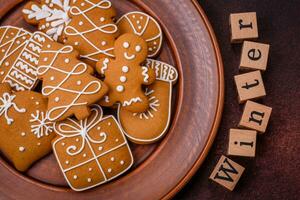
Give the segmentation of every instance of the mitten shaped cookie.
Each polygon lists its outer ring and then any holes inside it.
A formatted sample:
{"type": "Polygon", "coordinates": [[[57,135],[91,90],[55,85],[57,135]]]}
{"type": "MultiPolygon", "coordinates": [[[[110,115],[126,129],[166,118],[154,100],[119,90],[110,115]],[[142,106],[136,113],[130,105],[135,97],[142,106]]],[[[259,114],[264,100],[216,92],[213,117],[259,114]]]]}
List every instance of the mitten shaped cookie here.
{"type": "Polygon", "coordinates": [[[68,14],[70,8],[71,0],[41,0],[40,2],[36,1],[29,1],[24,7],[22,11],[25,20],[30,24],[34,25],[38,25],[39,30],[45,33],[56,41],[63,41],[63,31],[65,27],[70,21],[68,14]]]}
{"type": "Polygon", "coordinates": [[[34,89],[37,83],[37,73],[36,75],[37,66],[42,45],[47,41],[51,41],[51,39],[42,32],[38,32],[30,33],[23,29],[15,27],[9,26],[0,27],[0,82],[4,83],[5,82],[9,83],[12,88],[17,91],[31,90],[34,89]]]}
{"type": "Polygon", "coordinates": [[[145,94],[148,98],[150,105],[146,112],[140,113],[133,113],[126,110],[123,107],[119,106],[118,113],[118,119],[121,126],[124,132],[128,139],[135,143],[142,144],[148,144],[153,143],[157,141],[163,137],[168,130],[171,118],[172,94],[173,86],[176,82],[178,77],[178,73],[175,67],[159,61],[150,59],[147,59],[146,66],[155,70],[156,74],[156,80],[154,84],[147,86],[145,90],[145,94]]]}
{"type": "Polygon", "coordinates": [[[55,136],[53,129],[53,123],[48,120],[46,115],[47,107],[47,101],[43,98],[41,94],[32,91],[12,92],[9,84],[5,83],[0,85],[0,151],[13,163],[17,170],[22,171],[26,171],[33,163],[51,152],[51,141],[55,136]]]}
{"type": "Polygon", "coordinates": [[[93,66],[97,63],[96,62],[102,58],[110,57],[114,57],[113,49],[115,40],[119,35],[117,27],[112,19],[116,16],[116,12],[110,1],[106,0],[77,0],[72,6],[69,11],[69,15],[71,19],[70,23],[68,25],[65,29],[66,40],[65,43],[74,46],[75,49],[79,51],[82,59],[93,66]]]}
{"type": "Polygon", "coordinates": [[[99,105],[94,105],[91,110],[91,115],[86,119],[79,121],[74,120],[70,118],[64,121],[55,124],[55,129],[58,135],[58,137],[53,140],[53,149],[58,162],[63,173],[68,183],[73,190],[78,191],[86,190],[105,183],[113,179],[127,171],[133,165],[133,159],[131,151],[124,135],[119,125],[113,116],[109,116],[103,117],[103,111],[99,105]]]}
{"type": "Polygon", "coordinates": [[[141,38],[135,35],[131,34],[124,34],[117,39],[115,43],[115,49],[116,59],[111,59],[107,58],[100,60],[97,64],[96,68],[98,72],[105,77],[104,82],[108,85],[109,89],[108,95],[104,97],[104,98],[100,104],[104,106],[111,106],[117,102],[121,103],[122,107],[127,110],[131,112],[144,112],[148,108],[149,104],[148,99],[145,95],[142,89],[142,85],[148,85],[152,84],[155,80],[155,73],[153,69],[146,67],[141,65],[147,57],[147,45],[145,41],[141,38]]]}
{"type": "Polygon", "coordinates": [[[43,47],[40,57],[38,72],[39,78],[43,80],[42,93],[45,97],[48,97],[48,113],[50,121],[58,121],[63,120],[73,115],[78,119],[83,119],[89,116],[90,112],[89,105],[98,101],[107,93],[108,87],[103,82],[92,75],[94,72],[93,68],[77,59],[78,55],[78,52],[74,50],[72,46],[67,46],[54,42],[48,42],[43,47]]]}
{"type": "Polygon", "coordinates": [[[160,51],[162,46],[163,36],[161,28],[157,21],[152,17],[147,14],[142,12],[135,11],[133,12],[127,13],[120,18],[117,23],[118,29],[119,27],[120,34],[129,33],[136,34],[136,35],[141,37],[147,42],[148,46],[148,57],[153,57],[157,56],[160,51]]]}

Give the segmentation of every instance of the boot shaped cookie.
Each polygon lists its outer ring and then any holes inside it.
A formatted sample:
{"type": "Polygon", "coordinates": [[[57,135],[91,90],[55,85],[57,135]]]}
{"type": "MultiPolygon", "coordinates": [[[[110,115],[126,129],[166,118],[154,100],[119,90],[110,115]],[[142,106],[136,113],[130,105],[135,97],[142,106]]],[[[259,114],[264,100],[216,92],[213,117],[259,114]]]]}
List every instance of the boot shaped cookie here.
{"type": "Polygon", "coordinates": [[[86,190],[105,183],[115,178],[128,170],[133,165],[133,158],[127,142],[123,134],[119,125],[113,116],[103,117],[103,113],[101,108],[98,104],[92,107],[90,117],[81,121],[77,121],[70,118],[64,121],[55,124],[55,130],[59,136],[53,141],[53,149],[62,171],[68,183],[73,190],[78,191],[86,190]]]}
{"type": "Polygon", "coordinates": [[[147,98],[142,89],[142,85],[148,85],[152,84],[155,80],[155,74],[153,69],[141,65],[147,57],[147,45],[145,41],[141,38],[135,35],[131,34],[124,34],[117,39],[115,43],[116,60],[106,58],[99,61],[97,64],[96,68],[98,72],[105,77],[104,81],[109,87],[109,93],[104,98],[100,104],[104,106],[111,106],[117,102],[121,103],[122,107],[127,110],[133,112],[144,112],[149,106],[148,98],[147,98]]]}
{"type": "Polygon", "coordinates": [[[53,123],[49,122],[46,116],[47,106],[47,101],[38,93],[30,91],[12,92],[10,86],[6,83],[0,85],[0,151],[13,163],[17,170],[21,171],[25,171],[30,167],[32,163],[38,160],[51,152],[51,141],[55,136],[53,129],[53,123]]]}
{"type": "Polygon", "coordinates": [[[117,25],[121,34],[128,33],[136,34],[136,35],[141,37],[147,42],[148,46],[148,57],[153,57],[157,56],[160,51],[162,46],[163,36],[162,31],[160,26],[156,20],[150,16],[144,13],[136,11],[132,12],[131,12],[124,15],[118,20],[117,25]]]}
{"type": "Polygon", "coordinates": [[[40,2],[36,1],[29,1],[24,7],[22,11],[25,20],[30,24],[34,25],[38,25],[38,29],[43,32],[47,34],[47,35],[55,40],[63,41],[63,32],[65,27],[70,21],[68,14],[70,8],[71,0],[41,0],[40,2]]]}
{"type": "Polygon", "coordinates": [[[155,142],[162,138],[167,131],[169,126],[171,115],[172,86],[176,83],[178,76],[177,70],[173,67],[165,63],[149,59],[148,58],[146,66],[155,70],[156,74],[156,79],[155,83],[147,87],[145,93],[149,101],[150,105],[148,110],[142,113],[132,113],[120,106],[118,110],[118,120],[122,127],[126,136],[128,137],[128,139],[135,143],[142,144],[147,144],[155,142]]]}
{"type": "Polygon", "coordinates": [[[37,81],[37,77],[36,70],[42,45],[47,41],[50,41],[51,39],[43,33],[39,32],[31,33],[27,32],[26,30],[15,27],[9,26],[0,27],[0,82],[2,83],[6,82],[10,84],[13,89],[17,91],[32,90],[36,85],[37,81]]]}
{"type": "Polygon", "coordinates": [[[72,6],[69,11],[69,15],[71,20],[65,30],[66,39],[65,44],[71,45],[80,52],[81,57],[87,62],[92,65],[95,65],[97,61],[103,58],[110,57],[114,57],[113,50],[115,40],[119,35],[117,27],[114,23],[113,19],[116,15],[116,11],[113,7],[111,2],[107,0],[77,0],[72,6]]]}
{"type": "Polygon", "coordinates": [[[103,82],[92,75],[94,72],[93,68],[82,62],[77,59],[78,55],[78,52],[74,50],[72,46],[67,46],[54,42],[47,42],[43,47],[41,53],[38,71],[38,75],[40,79],[43,79],[43,83],[42,94],[48,98],[48,109],[49,119],[52,121],[58,121],[63,120],[73,115],[79,120],[88,117],[90,113],[88,105],[89,105],[98,101],[107,93],[108,88],[103,82]]]}

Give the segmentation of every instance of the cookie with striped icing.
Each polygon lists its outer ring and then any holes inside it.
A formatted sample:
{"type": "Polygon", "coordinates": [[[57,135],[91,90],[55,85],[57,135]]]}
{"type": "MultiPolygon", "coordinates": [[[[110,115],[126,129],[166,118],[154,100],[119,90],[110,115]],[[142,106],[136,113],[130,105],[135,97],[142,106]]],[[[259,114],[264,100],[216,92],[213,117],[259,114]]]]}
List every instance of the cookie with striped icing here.
{"type": "Polygon", "coordinates": [[[51,40],[48,36],[41,32],[37,32],[31,33],[21,28],[10,26],[2,26],[0,29],[0,82],[5,83],[3,82],[9,83],[12,88],[17,91],[32,90],[34,89],[38,81],[36,72],[40,54],[41,49],[44,43],[51,40]]]}

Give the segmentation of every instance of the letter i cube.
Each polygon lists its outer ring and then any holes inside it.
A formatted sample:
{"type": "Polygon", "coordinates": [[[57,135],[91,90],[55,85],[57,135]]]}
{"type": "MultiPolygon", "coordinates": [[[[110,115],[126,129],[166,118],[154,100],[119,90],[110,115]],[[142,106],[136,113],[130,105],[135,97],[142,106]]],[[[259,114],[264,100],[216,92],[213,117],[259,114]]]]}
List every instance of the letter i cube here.
{"type": "Polygon", "coordinates": [[[229,144],[228,151],[228,155],[239,156],[251,157],[255,157],[256,145],[256,140],[257,132],[252,130],[232,129],[230,129],[229,138],[229,144]]]}
{"type": "Polygon", "coordinates": [[[258,38],[258,33],[257,20],[256,13],[254,12],[249,12],[247,13],[240,13],[230,14],[230,18],[231,36],[231,42],[236,43],[240,42],[246,39],[251,39],[258,38]]]}
{"type": "Polygon", "coordinates": [[[259,43],[255,42],[245,41],[243,44],[241,59],[240,64],[240,69],[243,70],[258,70],[265,71],[267,67],[270,45],[268,44],[259,43]]]}

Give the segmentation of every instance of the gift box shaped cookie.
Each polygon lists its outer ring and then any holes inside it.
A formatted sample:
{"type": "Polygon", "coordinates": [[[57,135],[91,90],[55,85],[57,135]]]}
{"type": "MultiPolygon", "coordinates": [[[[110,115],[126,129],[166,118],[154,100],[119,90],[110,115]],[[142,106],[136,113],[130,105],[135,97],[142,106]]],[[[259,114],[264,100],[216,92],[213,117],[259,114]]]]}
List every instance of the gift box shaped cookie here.
{"type": "Polygon", "coordinates": [[[76,191],[81,191],[89,189],[107,182],[126,172],[133,165],[133,157],[125,137],[123,134],[119,125],[113,116],[103,117],[103,111],[99,105],[93,105],[90,117],[84,120],[78,121],[69,118],[66,120],[55,124],[54,128],[59,136],[53,140],[53,149],[63,174],[71,188],[76,191]]]}

